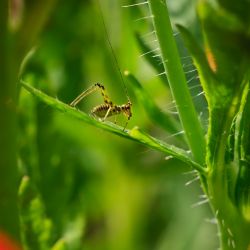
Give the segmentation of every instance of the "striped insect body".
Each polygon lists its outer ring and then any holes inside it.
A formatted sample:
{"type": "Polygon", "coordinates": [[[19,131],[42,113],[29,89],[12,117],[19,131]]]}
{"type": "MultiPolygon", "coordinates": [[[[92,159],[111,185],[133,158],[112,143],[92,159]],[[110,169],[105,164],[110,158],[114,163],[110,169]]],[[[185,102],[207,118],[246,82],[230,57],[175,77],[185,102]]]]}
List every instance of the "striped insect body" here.
{"type": "Polygon", "coordinates": [[[124,114],[127,118],[127,122],[123,130],[126,128],[127,124],[130,119],[132,115],[132,113],[131,108],[132,104],[130,100],[125,104],[119,105],[114,104],[109,97],[106,92],[104,85],[100,84],[101,83],[96,83],[76,97],[70,104],[70,106],[75,107],[82,99],[96,91],[100,90],[102,96],[104,100],[104,104],[99,105],[95,107],[91,110],[91,114],[96,117],[102,119],[102,121],[105,121],[107,117],[108,117],[120,114],[124,114]]]}

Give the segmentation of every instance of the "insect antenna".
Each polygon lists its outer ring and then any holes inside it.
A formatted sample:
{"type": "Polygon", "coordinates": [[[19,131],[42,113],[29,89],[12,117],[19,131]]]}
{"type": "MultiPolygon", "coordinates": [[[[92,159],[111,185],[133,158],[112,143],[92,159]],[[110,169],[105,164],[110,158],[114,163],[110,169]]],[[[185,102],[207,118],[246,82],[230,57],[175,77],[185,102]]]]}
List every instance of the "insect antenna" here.
{"type": "Polygon", "coordinates": [[[126,87],[125,81],[120,68],[118,62],[117,58],[111,43],[108,32],[105,22],[104,15],[102,10],[101,5],[99,0],[97,0],[97,2],[101,18],[105,35],[107,39],[109,47],[115,62],[115,65],[119,73],[121,81],[122,81],[123,86],[126,96],[128,100],[128,102],[130,102],[130,98],[129,98],[127,86],[126,87]]]}

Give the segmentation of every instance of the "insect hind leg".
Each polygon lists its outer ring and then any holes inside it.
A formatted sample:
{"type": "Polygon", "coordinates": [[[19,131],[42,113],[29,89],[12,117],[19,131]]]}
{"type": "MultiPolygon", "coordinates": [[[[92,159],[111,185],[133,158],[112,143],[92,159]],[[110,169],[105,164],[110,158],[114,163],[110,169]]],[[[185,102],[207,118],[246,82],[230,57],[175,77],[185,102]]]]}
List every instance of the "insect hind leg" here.
{"type": "Polygon", "coordinates": [[[84,91],[78,96],[70,103],[70,106],[75,107],[79,102],[87,96],[94,92],[98,90],[100,90],[104,100],[104,103],[109,105],[112,106],[114,105],[106,93],[105,88],[102,84],[98,83],[96,83],[94,84],[86,90],[84,91]]]}
{"type": "Polygon", "coordinates": [[[109,105],[112,106],[113,106],[113,104],[111,100],[107,94],[107,93],[105,89],[104,85],[100,84],[101,83],[96,83],[95,86],[97,86],[101,91],[101,95],[103,96],[104,102],[104,103],[109,105]]]}

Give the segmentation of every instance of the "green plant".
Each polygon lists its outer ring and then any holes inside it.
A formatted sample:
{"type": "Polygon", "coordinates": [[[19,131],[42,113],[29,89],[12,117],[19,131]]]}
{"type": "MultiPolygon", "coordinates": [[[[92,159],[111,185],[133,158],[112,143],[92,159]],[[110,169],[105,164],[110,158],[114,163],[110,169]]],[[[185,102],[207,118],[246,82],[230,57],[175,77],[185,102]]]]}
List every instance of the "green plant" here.
{"type": "Polygon", "coordinates": [[[0,82],[1,86],[0,97],[0,114],[1,118],[0,127],[0,151],[1,149],[0,166],[1,171],[0,180],[0,230],[6,233],[10,238],[19,240],[19,227],[17,194],[18,184],[17,156],[18,152],[17,143],[17,106],[20,87],[18,83],[18,75],[23,58],[33,45],[46,21],[48,14],[55,4],[55,1],[39,1],[34,4],[30,3],[26,4],[24,10],[22,1],[6,1],[0,2],[0,82]]]}
{"type": "MultiPolygon", "coordinates": [[[[250,6],[246,1],[242,1],[236,9],[229,2],[219,1],[219,6],[213,6],[206,2],[199,3],[198,10],[204,38],[204,48],[203,50],[189,32],[183,26],[178,27],[195,62],[208,103],[209,113],[209,124],[206,141],[206,154],[203,146],[204,140],[202,135],[191,135],[193,130],[186,127],[186,123],[196,124],[197,120],[192,118],[192,106],[188,105],[190,113],[181,109],[188,106],[183,103],[183,96],[179,99],[180,95],[184,92],[184,96],[188,96],[183,86],[179,87],[183,81],[180,66],[171,37],[171,27],[163,1],[149,1],[151,12],[154,17],[154,23],[162,54],[164,66],[168,76],[170,87],[178,107],[180,118],[187,136],[190,135],[194,142],[188,137],[189,145],[194,157],[204,168],[205,174],[200,173],[204,191],[210,200],[210,204],[218,221],[222,249],[248,249],[250,245],[248,234],[250,230],[249,211],[249,122],[247,122],[249,115],[249,45],[249,19],[243,10],[250,6]],[[199,153],[192,147],[192,143],[201,145],[199,153]],[[189,116],[186,122],[185,115],[189,116]]],[[[201,129],[195,129],[198,133],[201,129]]]]}
{"type": "MultiPolygon", "coordinates": [[[[237,4],[238,8],[234,9],[229,2],[219,1],[218,6],[214,6],[206,2],[199,3],[198,10],[204,38],[204,49],[199,45],[186,28],[179,25],[179,29],[193,58],[198,71],[208,104],[209,112],[209,125],[206,140],[190,96],[174,39],[166,5],[162,0],[149,0],[149,5],[161,51],[162,59],[172,93],[178,108],[179,115],[192,155],[188,155],[185,151],[162,142],[142,132],[136,128],[125,132],[120,128],[111,124],[101,123],[77,111],[58,101],[54,100],[29,86],[23,83],[24,87],[52,107],[116,134],[139,142],[145,145],[164,152],[183,161],[198,171],[204,192],[207,196],[218,223],[222,249],[249,249],[250,245],[249,238],[250,227],[249,180],[249,162],[250,156],[249,151],[250,139],[249,112],[250,108],[249,97],[249,32],[249,19],[245,11],[249,6],[247,1],[237,4]]],[[[147,97],[144,102],[152,116],[156,112],[156,107],[147,97]]],[[[139,94],[143,97],[143,92],[135,78],[128,73],[128,78],[135,88],[139,88],[139,94]]],[[[165,118],[157,119],[164,126],[165,118]]],[[[169,121],[167,126],[174,128],[173,122],[169,121]]]]}
{"type": "MultiPolygon", "coordinates": [[[[0,95],[1,107],[0,140],[3,155],[0,160],[1,172],[1,202],[6,206],[0,206],[1,217],[0,222],[1,229],[19,240],[19,230],[17,204],[19,201],[19,212],[21,220],[21,234],[24,249],[67,249],[64,239],[53,238],[53,222],[47,217],[44,202],[47,185],[50,192],[50,185],[40,180],[39,172],[36,168],[37,155],[34,148],[28,149],[34,154],[29,163],[34,163],[25,170],[19,189],[19,199],[17,203],[16,192],[18,187],[16,159],[17,151],[16,141],[17,135],[17,127],[15,107],[20,85],[39,100],[55,110],[101,129],[139,143],[173,157],[185,163],[198,173],[204,193],[208,199],[218,224],[221,246],[223,250],[231,249],[248,250],[250,246],[249,236],[250,226],[249,182],[250,154],[250,117],[249,74],[249,27],[250,19],[248,13],[250,5],[247,0],[243,0],[236,4],[232,1],[219,0],[216,6],[205,1],[198,4],[198,11],[204,42],[203,48],[188,30],[182,26],[178,25],[179,30],[196,66],[208,105],[209,113],[208,131],[204,133],[187,86],[178,51],[174,39],[168,12],[165,1],[159,0],[149,0],[148,2],[161,52],[163,67],[150,58],[150,63],[160,74],[163,68],[167,77],[163,76],[162,80],[169,85],[174,99],[177,105],[180,122],[160,110],[136,78],[130,73],[126,71],[126,77],[135,95],[142,103],[152,121],[161,126],[166,132],[175,133],[182,127],[185,133],[185,138],[180,139],[180,145],[188,144],[188,150],[171,145],[144,132],[138,126],[123,132],[123,127],[107,122],[103,123],[76,109],[44,93],[27,83],[31,79],[35,82],[39,77],[34,78],[28,76],[17,85],[20,64],[25,54],[31,47],[43,25],[48,14],[54,5],[54,1],[48,1],[28,6],[21,26],[13,26],[15,30],[8,30],[8,10],[7,1],[2,1],[0,8],[1,19],[0,26],[0,36],[6,39],[0,39],[0,74],[2,85],[0,95]],[[11,210],[13,215],[10,219],[7,215],[11,210]],[[42,189],[43,197],[39,194],[42,189]]],[[[38,122],[37,129],[41,134],[41,138],[48,134],[43,129],[43,125],[38,122]]],[[[38,121],[46,123],[50,122],[46,114],[42,113],[45,118],[38,117],[38,121]]],[[[84,219],[80,219],[78,230],[83,231],[84,219]]],[[[145,54],[147,49],[143,41],[138,39],[145,54]]],[[[46,172],[45,181],[50,179],[52,172],[46,172]]],[[[72,175],[71,170],[66,166],[68,176],[72,175]]],[[[56,228],[60,227],[60,219],[57,218],[56,228]]],[[[57,186],[59,181],[51,178],[53,183],[57,186]]],[[[68,182],[69,188],[63,191],[68,191],[73,185],[68,182]]],[[[41,71],[37,70],[34,75],[38,75],[41,71]]],[[[66,198],[62,196],[62,205],[66,198]]],[[[77,215],[82,212],[75,209],[77,215]]],[[[47,200],[47,206],[52,208],[47,200]]],[[[54,162],[59,161],[55,156],[54,162]]],[[[60,204],[59,198],[56,202],[60,204]]]]}

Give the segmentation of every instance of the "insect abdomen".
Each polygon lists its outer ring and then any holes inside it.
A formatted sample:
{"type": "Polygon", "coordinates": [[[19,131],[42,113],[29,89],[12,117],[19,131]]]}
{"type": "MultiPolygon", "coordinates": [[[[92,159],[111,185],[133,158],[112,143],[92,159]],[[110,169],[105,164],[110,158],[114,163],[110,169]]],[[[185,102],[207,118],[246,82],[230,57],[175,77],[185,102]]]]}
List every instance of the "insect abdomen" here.
{"type": "Polygon", "coordinates": [[[102,118],[104,118],[107,114],[107,117],[114,116],[112,115],[120,114],[122,110],[122,107],[120,106],[112,106],[111,108],[111,106],[107,104],[103,104],[98,106],[93,109],[92,109],[91,113],[96,116],[102,118]]]}
{"type": "MultiPolygon", "coordinates": [[[[104,118],[107,113],[107,112],[110,107],[109,105],[105,104],[101,105],[100,105],[92,109],[91,114],[92,114],[98,117],[103,118],[104,118]]],[[[109,117],[112,114],[108,114],[109,117]]]]}

